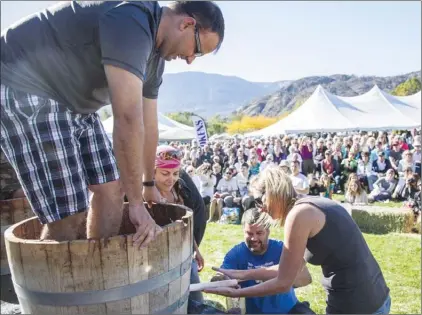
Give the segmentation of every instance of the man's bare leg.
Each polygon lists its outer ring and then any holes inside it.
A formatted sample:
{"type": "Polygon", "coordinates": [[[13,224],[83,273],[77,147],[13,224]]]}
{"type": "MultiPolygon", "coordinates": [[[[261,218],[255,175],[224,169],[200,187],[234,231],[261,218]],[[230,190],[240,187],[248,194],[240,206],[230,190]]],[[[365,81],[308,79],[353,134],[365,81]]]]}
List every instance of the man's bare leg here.
{"type": "Polygon", "coordinates": [[[56,222],[48,223],[44,225],[41,233],[40,240],[70,241],[82,238],[81,237],[80,232],[80,227],[83,226],[86,219],[86,213],[84,212],[82,213],[74,214],[56,222]]]}
{"type": "Polygon", "coordinates": [[[112,237],[118,234],[122,219],[123,209],[123,199],[124,195],[121,189],[120,180],[98,185],[93,185],[88,188],[93,192],[93,194],[90,207],[87,218],[87,239],[96,239],[112,237]]]}

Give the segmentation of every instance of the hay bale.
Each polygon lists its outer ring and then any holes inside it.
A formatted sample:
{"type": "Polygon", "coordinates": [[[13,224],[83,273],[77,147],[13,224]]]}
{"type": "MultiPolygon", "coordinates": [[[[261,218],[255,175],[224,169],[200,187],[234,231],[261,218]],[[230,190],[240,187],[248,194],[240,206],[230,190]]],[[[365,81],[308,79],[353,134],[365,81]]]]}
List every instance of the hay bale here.
{"type": "MultiPolygon", "coordinates": [[[[405,210],[398,208],[391,208],[372,206],[352,206],[352,217],[363,232],[379,234],[384,234],[393,232],[404,233],[411,233],[415,228],[416,224],[412,210],[405,210]]],[[[418,231],[420,234],[420,227],[418,231]]]]}

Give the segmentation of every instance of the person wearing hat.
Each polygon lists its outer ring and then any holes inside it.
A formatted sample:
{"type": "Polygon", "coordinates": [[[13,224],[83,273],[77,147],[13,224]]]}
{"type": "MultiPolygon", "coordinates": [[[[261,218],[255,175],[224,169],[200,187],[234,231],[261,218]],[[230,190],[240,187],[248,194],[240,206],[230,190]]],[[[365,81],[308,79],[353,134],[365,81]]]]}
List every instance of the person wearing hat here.
{"type": "Polygon", "coordinates": [[[382,152],[386,153],[384,149],[383,143],[380,138],[376,141],[376,145],[375,147],[371,152],[370,158],[371,162],[372,163],[378,159],[378,155],[381,151],[382,152]]]}
{"type": "Polygon", "coordinates": [[[286,160],[282,160],[279,165],[280,169],[287,174],[290,175],[291,173],[289,162],[286,160]]]}

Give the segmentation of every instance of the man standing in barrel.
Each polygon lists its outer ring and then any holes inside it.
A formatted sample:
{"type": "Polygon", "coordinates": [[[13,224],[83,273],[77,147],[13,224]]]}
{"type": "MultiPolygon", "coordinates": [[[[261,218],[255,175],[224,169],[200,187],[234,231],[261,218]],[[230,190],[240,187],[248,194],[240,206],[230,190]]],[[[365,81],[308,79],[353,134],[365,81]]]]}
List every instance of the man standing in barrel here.
{"type": "Polygon", "coordinates": [[[144,200],[151,202],[159,201],[160,197],[153,180],[155,153],[158,140],[157,98],[164,68],[164,62],[180,58],[191,64],[196,58],[219,49],[224,37],[224,19],[217,5],[209,1],[192,2],[182,1],[173,3],[166,7],[160,7],[158,2],[113,2],[63,2],[21,20],[1,33],[1,147],[15,171],[33,210],[44,225],[41,239],[70,240],[85,237],[92,239],[116,235],[120,227],[124,194],[128,196],[130,217],[137,230],[133,240],[136,246],[146,246],[160,230],[143,205],[144,200]],[[103,106],[112,103],[114,122],[113,144],[115,156],[96,111],[103,106]],[[87,229],[84,229],[85,212],[88,208],[87,229]],[[90,201],[88,190],[93,193],[90,201]]]}

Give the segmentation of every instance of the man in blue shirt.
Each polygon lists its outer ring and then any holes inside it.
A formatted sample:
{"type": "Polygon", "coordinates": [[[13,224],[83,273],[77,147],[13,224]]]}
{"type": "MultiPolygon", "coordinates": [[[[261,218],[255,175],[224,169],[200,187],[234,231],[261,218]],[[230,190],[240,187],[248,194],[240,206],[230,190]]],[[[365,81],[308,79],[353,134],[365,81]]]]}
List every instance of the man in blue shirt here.
{"type": "MultiPolygon", "coordinates": [[[[283,248],[283,242],[269,238],[271,221],[271,217],[266,213],[253,208],[246,211],[242,218],[242,223],[244,234],[244,242],[233,247],[226,255],[220,268],[227,269],[246,270],[250,269],[267,268],[277,268],[283,248]]],[[[249,298],[245,298],[246,310],[246,314],[315,314],[309,307],[307,302],[301,303],[298,300],[292,287],[289,292],[270,296],[249,298]]],[[[305,265],[295,280],[294,287],[301,287],[310,284],[312,281],[311,275],[305,265]]],[[[243,287],[248,287],[256,285],[259,281],[250,280],[239,283],[243,287]]],[[[217,274],[210,281],[228,280],[227,276],[217,274]]]]}

